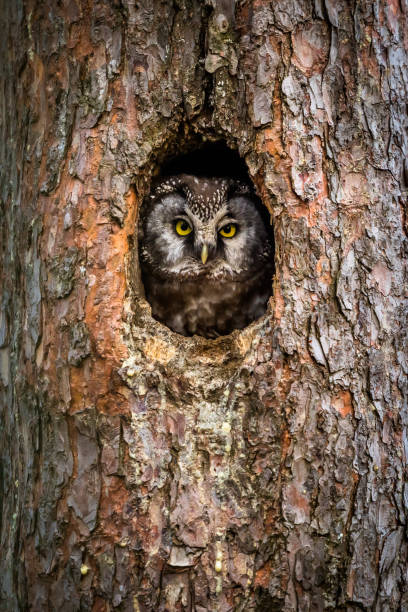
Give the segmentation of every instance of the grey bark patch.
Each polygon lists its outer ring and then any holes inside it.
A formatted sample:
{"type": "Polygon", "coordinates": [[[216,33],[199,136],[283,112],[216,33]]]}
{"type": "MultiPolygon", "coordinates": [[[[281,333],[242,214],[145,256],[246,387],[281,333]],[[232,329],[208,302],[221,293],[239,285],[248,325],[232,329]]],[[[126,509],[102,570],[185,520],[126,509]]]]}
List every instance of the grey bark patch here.
{"type": "Polygon", "coordinates": [[[55,130],[53,137],[54,143],[49,148],[47,153],[46,168],[46,178],[41,187],[41,193],[48,195],[59,185],[61,175],[62,167],[65,162],[66,153],[69,143],[72,127],[74,114],[74,110],[73,106],[75,98],[74,90],[65,91],[61,89],[58,93],[55,100],[55,117],[53,125],[55,130]]]}
{"type": "Polygon", "coordinates": [[[403,538],[403,528],[401,527],[391,532],[391,533],[386,537],[381,554],[380,563],[380,572],[389,572],[392,565],[396,562],[402,538],[403,538]]]}
{"type": "Polygon", "coordinates": [[[308,342],[309,350],[312,356],[316,361],[320,365],[327,367],[327,362],[323,350],[323,348],[318,337],[316,325],[312,322],[309,334],[308,342]]]}
{"type": "MultiPolygon", "coordinates": [[[[327,308],[324,305],[316,317],[316,328],[321,349],[329,367],[330,372],[334,373],[354,366],[355,347],[350,329],[344,323],[340,315],[336,315],[327,308]]],[[[314,343],[312,347],[318,347],[314,343]]]]}
{"type": "Polygon", "coordinates": [[[77,430],[76,440],[77,462],[77,474],[72,484],[67,500],[68,505],[72,507],[77,515],[91,532],[94,528],[96,523],[101,487],[101,480],[98,467],[99,463],[99,449],[96,438],[96,423],[94,410],[86,410],[75,415],[75,422],[77,430]]]}
{"type": "Polygon", "coordinates": [[[306,0],[281,0],[279,3],[273,4],[274,20],[276,26],[285,32],[291,32],[298,24],[310,19],[312,10],[311,3],[306,2],[306,0]]]}
{"type": "Polygon", "coordinates": [[[75,247],[69,247],[67,250],[65,255],[56,256],[49,265],[47,286],[50,296],[54,298],[62,298],[68,296],[72,290],[74,282],[74,277],[79,256],[79,250],[75,247]]]}
{"type": "Polygon", "coordinates": [[[101,115],[105,109],[108,91],[107,65],[105,64],[94,69],[88,69],[87,73],[82,80],[82,94],[80,100],[79,116],[80,116],[81,125],[86,128],[91,128],[96,125],[101,115]]]}
{"type": "Polygon", "coordinates": [[[110,598],[112,594],[113,581],[115,573],[115,560],[111,551],[108,550],[102,553],[97,556],[97,562],[99,570],[99,589],[104,596],[110,598]]]}
{"type": "Polygon", "coordinates": [[[42,493],[36,517],[38,540],[37,544],[42,554],[43,571],[47,574],[51,572],[55,554],[59,532],[57,517],[57,503],[63,489],[72,473],[73,465],[73,459],[71,450],[67,424],[63,417],[46,415],[42,420],[41,427],[42,452],[44,459],[42,466],[41,481],[41,487],[42,493]]]}
{"type": "Polygon", "coordinates": [[[267,124],[271,122],[273,118],[272,111],[272,95],[268,89],[257,87],[254,92],[253,110],[254,118],[254,125],[258,127],[259,126],[267,124]]]}
{"type": "Polygon", "coordinates": [[[27,298],[27,313],[26,311],[28,333],[25,339],[25,349],[27,357],[32,357],[41,334],[41,262],[38,253],[38,242],[42,227],[40,219],[34,219],[30,228],[30,249],[26,252],[25,265],[25,286],[27,298]]]}
{"type": "Polygon", "coordinates": [[[127,204],[125,198],[125,196],[129,189],[129,179],[120,175],[112,176],[111,188],[110,211],[111,217],[118,222],[122,227],[127,214],[127,204]]]}
{"type": "Polygon", "coordinates": [[[377,541],[375,531],[371,525],[371,530],[363,529],[357,534],[354,544],[352,567],[355,573],[355,579],[352,597],[352,601],[357,602],[369,608],[373,605],[377,589],[378,581],[378,575],[376,569],[376,559],[377,541]]]}
{"type": "Polygon", "coordinates": [[[80,321],[70,327],[70,346],[68,354],[68,362],[72,365],[79,366],[84,359],[90,355],[91,347],[88,330],[86,324],[80,321]]]}
{"type": "Polygon", "coordinates": [[[0,348],[2,348],[6,346],[8,342],[8,323],[6,309],[4,305],[0,310],[0,348]]]}
{"type": "Polygon", "coordinates": [[[351,323],[355,323],[358,315],[357,308],[358,301],[360,294],[360,288],[359,279],[356,268],[355,255],[353,249],[350,249],[347,255],[343,258],[338,276],[336,292],[344,315],[351,323]]]}
{"type": "Polygon", "coordinates": [[[300,83],[294,74],[290,74],[282,80],[281,87],[286,102],[290,110],[294,115],[298,115],[301,109],[302,91],[300,83]]]}
{"type": "Polygon", "coordinates": [[[98,427],[99,437],[102,449],[101,454],[102,472],[104,476],[108,476],[121,473],[120,454],[121,432],[121,424],[119,416],[115,416],[100,414],[98,417],[98,427]]]}

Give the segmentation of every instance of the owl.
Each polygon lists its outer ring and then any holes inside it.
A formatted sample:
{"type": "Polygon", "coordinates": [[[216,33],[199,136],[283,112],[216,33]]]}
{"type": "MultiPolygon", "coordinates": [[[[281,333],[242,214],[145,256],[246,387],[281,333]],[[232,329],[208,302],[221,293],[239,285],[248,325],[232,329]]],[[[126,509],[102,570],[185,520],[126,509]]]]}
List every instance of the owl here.
{"type": "Polygon", "coordinates": [[[229,178],[206,178],[183,174],[162,179],[142,207],[139,235],[139,255],[143,284],[153,317],[177,333],[187,336],[196,334],[209,338],[215,338],[246,326],[265,312],[271,289],[274,270],[273,257],[273,239],[270,231],[255,203],[256,199],[248,185],[229,178]]]}

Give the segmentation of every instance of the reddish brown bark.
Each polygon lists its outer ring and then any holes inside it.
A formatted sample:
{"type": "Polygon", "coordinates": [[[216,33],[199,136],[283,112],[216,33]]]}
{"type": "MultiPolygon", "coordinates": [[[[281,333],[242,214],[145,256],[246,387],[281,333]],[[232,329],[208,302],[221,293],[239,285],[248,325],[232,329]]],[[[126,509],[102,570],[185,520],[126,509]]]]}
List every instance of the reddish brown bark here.
{"type": "Polygon", "coordinates": [[[1,247],[0,392],[2,412],[1,602],[6,610],[280,610],[408,610],[406,512],[407,337],[406,333],[407,47],[407,3],[285,0],[139,2],[3,0],[1,14],[1,247]],[[249,328],[214,341],[180,337],[152,319],[138,273],[136,229],[139,208],[154,176],[169,156],[189,151],[203,140],[223,140],[241,155],[274,222],[276,245],[276,276],[269,312],[249,328]]]}

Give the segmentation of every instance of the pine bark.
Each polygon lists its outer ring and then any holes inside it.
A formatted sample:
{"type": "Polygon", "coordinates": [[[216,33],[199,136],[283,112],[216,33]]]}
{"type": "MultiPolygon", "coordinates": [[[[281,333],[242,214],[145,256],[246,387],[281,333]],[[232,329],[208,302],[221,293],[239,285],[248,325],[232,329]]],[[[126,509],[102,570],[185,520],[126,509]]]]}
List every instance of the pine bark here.
{"type": "Polygon", "coordinates": [[[276,0],[165,0],[3,0],[1,12],[1,233],[0,390],[2,418],[0,601],[4,610],[244,611],[408,610],[407,559],[407,302],[408,6],[405,0],[276,0]],[[152,319],[141,285],[137,255],[137,214],[153,179],[169,156],[190,151],[202,141],[223,140],[243,158],[275,227],[276,273],[268,314],[246,329],[214,341],[180,337],[152,319]]]}

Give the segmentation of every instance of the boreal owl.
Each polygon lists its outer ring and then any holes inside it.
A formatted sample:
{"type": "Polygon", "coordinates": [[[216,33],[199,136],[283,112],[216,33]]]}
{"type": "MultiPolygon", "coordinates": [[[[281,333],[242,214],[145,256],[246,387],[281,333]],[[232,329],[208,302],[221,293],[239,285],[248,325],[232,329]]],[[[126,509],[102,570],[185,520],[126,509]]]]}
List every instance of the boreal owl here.
{"type": "Polygon", "coordinates": [[[274,270],[272,237],[255,203],[255,198],[249,186],[235,180],[226,178],[204,178],[183,174],[161,180],[143,206],[139,234],[139,248],[143,284],[154,317],[174,331],[184,335],[198,334],[207,338],[214,338],[244,327],[264,313],[271,290],[271,283],[274,270]]]}

